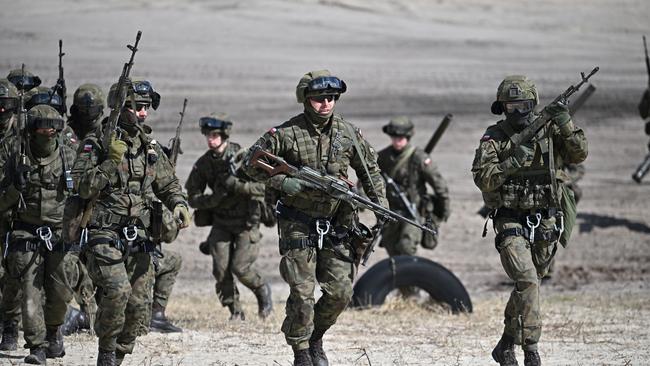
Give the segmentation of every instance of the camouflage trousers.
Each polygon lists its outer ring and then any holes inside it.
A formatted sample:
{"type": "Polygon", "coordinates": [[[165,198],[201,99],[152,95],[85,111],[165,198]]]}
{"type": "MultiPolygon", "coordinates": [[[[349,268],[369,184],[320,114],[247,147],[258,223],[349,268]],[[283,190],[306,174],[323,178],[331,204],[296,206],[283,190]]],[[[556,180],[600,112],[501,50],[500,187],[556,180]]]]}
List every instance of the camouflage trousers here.
{"type": "Polygon", "coordinates": [[[158,259],[158,263],[155,269],[155,276],[153,292],[153,301],[163,307],[166,307],[174,285],[176,278],[182,267],[182,258],[179,253],[170,250],[164,249],[163,252],[164,257],[158,259]]]}
{"type": "Polygon", "coordinates": [[[22,313],[23,332],[26,343],[25,347],[30,349],[46,346],[45,336],[47,328],[55,328],[63,324],[68,304],[73,299],[73,291],[69,283],[74,283],[78,280],[67,276],[70,267],[75,267],[79,257],[72,253],[52,251],[46,251],[41,248],[38,252],[9,252],[5,260],[6,271],[4,279],[4,286],[5,294],[0,309],[7,319],[14,319],[22,313]]]}
{"type": "MultiPolygon", "coordinates": [[[[132,353],[136,338],[148,332],[151,317],[152,293],[154,270],[152,259],[150,253],[132,253],[128,255],[125,262],[120,260],[123,256],[123,252],[108,244],[102,243],[87,248],[85,252],[87,270],[95,285],[101,289],[101,297],[99,301],[95,325],[95,331],[99,339],[99,349],[105,351],[118,351],[124,354],[132,353]]],[[[92,233],[88,241],[92,242],[93,238],[92,233]]]]}
{"type": "Polygon", "coordinates": [[[97,304],[95,298],[95,287],[84,263],[80,260],[78,255],[74,254],[77,259],[75,266],[69,266],[67,274],[68,278],[77,278],[76,282],[71,282],[72,289],[74,290],[74,296],[75,300],[83,312],[94,318],[97,311],[97,304]]]}
{"type": "MultiPolygon", "coordinates": [[[[507,275],[514,283],[514,288],[510,295],[504,314],[504,334],[513,337],[516,344],[521,345],[524,350],[533,351],[537,350],[537,344],[540,338],[542,327],[539,286],[541,278],[547,273],[554,247],[552,242],[537,240],[531,245],[528,240],[522,236],[508,236],[497,242],[496,247],[499,252],[502,265],[507,275]]],[[[512,218],[501,218],[497,216],[494,220],[494,225],[497,233],[506,229],[523,228],[521,222],[512,218]]],[[[537,233],[552,231],[556,220],[552,217],[548,219],[542,219],[539,226],[536,230],[537,233]]]]}
{"type": "Polygon", "coordinates": [[[412,225],[400,222],[391,222],[386,224],[382,232],[382,238],[380,246],[385,248],[389,256],[406,255],[415,255],[420,244],[422,235],[421,230],[412,225]]]}
{"type": "Polygon", "coordinates": [[[213,275],[216,281],[216,292],[220,302],[224,306],[230,307],[232,311],[241,311],[241,305],[239,299],[239,293],[234,278],[235,276],[247,288],[254,290],[264,285],[264,280],[253,265],[257,258],[259,251],[258,243],[261,239],[261,234],[258,226],[249,229],[244,227],[229,227],[221,226],[213,226],[208,237],[209,249],[212,259],[213,275]]]}
{"type": "MultiPolygon", "coordinates": [[[[324,333],[335,323],[339,315],[346,307],[350,301],[352,294],[352,284],[355,273],[354,264],[339,259],[333,250],[326,247],[321,250],[313,248],[281,250],[280,274],[290,287],[290,293],[286,303],[286,315],[281,328],[287,342],[295,350],[308,349],[311,334],[315,331],[324,333]],[[316,282],[320,284],[322,295],[316,304],[314,297],[316,282]]],[[[350,250],[341,245],[336,248],[345,256],[351,256],[350,250]]]]}

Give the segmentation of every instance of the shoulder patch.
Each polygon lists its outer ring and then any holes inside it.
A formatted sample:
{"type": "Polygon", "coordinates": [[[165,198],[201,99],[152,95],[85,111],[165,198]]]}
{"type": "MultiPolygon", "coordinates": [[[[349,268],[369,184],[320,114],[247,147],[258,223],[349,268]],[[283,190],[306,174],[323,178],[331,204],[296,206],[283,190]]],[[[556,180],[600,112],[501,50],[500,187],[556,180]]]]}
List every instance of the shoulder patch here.
{"type": "Polygon", "coordinates": [[[493,138],[492,137],[492,136],[488,134],[484,134],[486,135],[483,135],[480,141],[487,141],[493,138]]]}
{"type": "Polygon", "coordinates": [[[431,159],[427,157],[424,161],[423,164],[426,166],[430,165],[432,161],[431,159]]]}
{"type": "Polygon", "coordinates": [[[276,127],[272,127],[272,128],[268,130],[268,133],[272,136],[277,132],[277,128],[276,127]]]}
{"type": "Polygon", "coordinates": [[[84,153],[85,152],[89,152],[93,150],[93,145],[91,144],[85,144],[83,148],[84,153]]]}

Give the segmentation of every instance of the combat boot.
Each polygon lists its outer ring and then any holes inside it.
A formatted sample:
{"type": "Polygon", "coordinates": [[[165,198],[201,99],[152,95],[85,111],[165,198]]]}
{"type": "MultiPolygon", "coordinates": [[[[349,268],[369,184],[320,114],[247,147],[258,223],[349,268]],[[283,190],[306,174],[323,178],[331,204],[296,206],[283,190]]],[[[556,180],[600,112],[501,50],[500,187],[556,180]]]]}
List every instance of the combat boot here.
{"type": "Polygon", "coordinates": [[[39,347],[37,348],[30,349],[30,353],[29,355],[25,357],[24,362],[28,364],[42,365],[46,365],[46,353],[45,348],[39,347]]]}
{"type": "Polygon", "coordinates": [[[17,343],[18,333],[17,324],[10,321],[4,322],[4,327],[2,335],[2,340],[0,343],[0,350],[5,351],[13,351],[17,350],[17,343]]]}
{"type": "Polygon", "coordinates": [[[294,359],[293,366],[313,366],[312,360],[311,358],[309,349],[305,349],[301,350],[294,350],[294,359]]]}
{"type": "Polygon", "coordinates": [[[116,350],[115,353],[115,364],[116,366],[120,366],[123,362],[125,357],[125,354],[119,350],[116,350]]]}
{"type": "Polygon", "coordinates": [[[495,361],[499,363],[500,366],[519,366],[515,356],[514,345],[514,338],[503,335],[497,344],[492,352],[492,356],[495,361]]]}
{"type": "Polygon", "coordinates": [[[48,343],[46,350],[46,358],[59,358],[64,356],[65,354],[63,335],[60,327],[47,327],[46,332],[46,338],[45,338],[48,343]]]}
{"type": "Polygon", "coordinates": [[[96,366],[116,366],[116,356],[114,351],[104,351],[100,349],[98,352],[97,362],[96,366]]]}
{"type": "Polygon", "coordinates": [[[150,326],[151,331],[155,331],[164,333],[177,332],[182,332],[183,330],[181,328],[174,325],[166,318],[165,311],[165,307],[154,302],[152,306],[152,315],[151,319],[150,326]]]}
{"type": "Polygon", "coordinates": [[[235,320],[239,320],[243,321],[245,320],[245,316],[244,312],[240,309],[238,309],[233,305],[235,304],[229,304],[228,307],[231,314],[229,320],[233,321],[235,320]]]}
{"type": "Polygon", "coordinates": [[[324,330],[314,329],[310,338],[309,343],[309,351],[312,361],[313,366],[327,366],[329,365],[327,357],[323,349],[323,343],[322,338],[325,332],[324,330]]]}
{"type": "Polygon", "coordinates": [[[524,366],[541,366],[541,360],[538,352],[536,351],[524,351],[524,366]]]}
{"type": "Polygon", "coordinates": [[[253,291],[255,295],[258,303],[258,314],[260,318],[264,319],[268,317],[272,311],[273,307],[270,284],[266,283],[253,291]]]}

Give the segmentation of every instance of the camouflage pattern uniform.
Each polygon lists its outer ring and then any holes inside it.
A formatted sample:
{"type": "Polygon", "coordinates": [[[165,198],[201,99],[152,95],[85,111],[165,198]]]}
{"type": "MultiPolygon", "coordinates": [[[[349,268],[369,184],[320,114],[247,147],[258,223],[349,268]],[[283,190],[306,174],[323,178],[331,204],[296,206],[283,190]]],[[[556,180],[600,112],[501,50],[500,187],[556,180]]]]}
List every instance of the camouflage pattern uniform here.
{"type": "Polygon", "coordinates": [[[497,210],[493,218],[496,235],[495,243],[505,271],[515,284],[505,311],[504,330],[502,338],[493,353],[493,357],[502,364],[511,364],[513,359],[512,344],[523,345],[527,365],[539,365],[537,347],[542,327],[539,290],[540,279],[545,275],[550,260],[555,253],[564,219],[559,200],[566,195],[572,197],[572,192],[565,186],[566,177],[560,169],[556,169],[557,183],[557,197],[553,197],[549,168],[549,137],[551,142],[555,167],[561,167],[569,163],[579,163],[585,160],[587,153],[587,143],[583,131],[575,126],[571,120],[566,106],[556,104],[546,108],[554,121],[530,141],[515,149],[509,137],[526,127],[536,116],[532,111],[533,106],[538,103],[537,91],[533,83],[523,76],[509,76],[500,85],[497,94],[497,100],[493,105],[493,113],[506,112],[506,119],[488,128],[482,138],[474,159],[472,170],[475,183],[482,192],[485,204],[491,209],[497,210]],[[525,108],[521,106],[523,102],[531,101],[525,108]]]}
{"type": "Polygon", "coordinates": [[[151,254],[153,246],[145,229],[149,227],[150,212],[147,193],[150,189],[171,211],[186,210],[186,200],[172,168],[167,159],[160,158],[164,153],[159,145],[147,137],[141,126],[137,123],[135,115],[124,107],[120,116],[119,127],[123,130],[122,141],[113,140],[107,155],[98,137],[94,133],[87,136],[82,144],[82,153],[78,156],[73,169],[73,175],[78,186],[80,198],[95,202],[88,228],[88,242],[85,249],[86,265],[93,281],[102,291],[95,330],[99,338],[99,353],[98,362],[111,362],[107,357],[114,353],[119,364],[125,354],[132,353],[136,337],[148,332],[151,313],[152,291],[154,271],[151,254]]]}
{"type": "MultiPolygon", "coordinates": [[[[65,200],[72,192],[73,186],[69,184],[70,168],[75,158],[75,152],[65,145],[59,146],[56,137],[48,137],[31,131],[28,157],[29,173],[26,177],[24,190],[16,186],[17,170],[15,152],[3,153],[0,160],[5,167],[4,182],[15,182],[3,187],[0,210],[15,209],[5,263],[7,272],[5,278],[5,289],[7,293],[17,294],[21,292],[22,316],[25,342],[31,353],[25,360],[31,363],[45,361],[45,350],[49,342],[56,343],[58,335],[60,343],[55,354],[48,353],[48,357],[60,357],[64,355],[62,340],[58,328],[63,323],[68,303],[74,295],[69,283],[77,280],[66,276],[66,267],[74,264],[72,248],[61,241],[61,225],[65,200]],[[17,209],[21,190],[25,205],[24,210],[17,209]]],[[[56,110],[46,105],[39,105],[28,111],[28,129],[45,128],[55,128],[58,134],[63,127],[63,120],[56,110]],[[53,121],[59,122],[59,127],[54,127],[53,121]]],[[[3,300],[2,309],[4,313],[12,307],[9,297],[3,300]]]]}
{"type": "MultiPolygon", "coordinates": [[[[294,350],[294,365],[310,364],[311,360],[320,364],[328,364],[322,348],[322,336],[336,321],[351,299],[356,266],[348,260],[354,253],[348,242],[328,236],[322,249],[317,249],[318,236],[315,231],[315,219],[328,220],[337,232],[347,232],[357,222],[356,210],[348,204],[319,191],[300,184],[301,180],[281,174],[269,178],[267,173],[249,164],[244,166],[246,173],[252,178],[265,181],[274,189],[281,191],[278,220],[281,259],[280,268],[281,277],[290,285],[290,294],[286,304],[286,317],[281,328],[287,342],[294,350]],[[314,292],[317,281],[324,292],[315,305],[314,292]]],[[[312,98],[336,98],[345,91],[345,83],[334,77],[326,70],[309,72],[300,80],[296,92],[298,102],[304,104],[304,112],[265,133],[252,147],[244,161],[248,162],[256,149],[261,149],[284,159],[290,164],[299,167],[306,166],[342,178],[348,178],[348,166],[354,169],[370,199],[387,207],[384,185],[377,163],[375,150],[362,138],[359,130],[332,111],[327,115],[319,114],[310,103],[312,98]]]]}
{"type": "MultiPolygon", "coordinates": [[[[432,226],[437,231],[440,223],[449,217],[449,195],[446,182],[438,170],[437,166],[423,150],[408,143],[402,150],[398,151],[392,146],[379,151],[377,161],[380,169],[394,181],[407,198],[420,218],[427,216],[433,216],[432,226]],[[433,196],[427,196],[427,184],[433,188],[433,196]],[[439,214],[427,215],[427,210],[436,212],[439,214]]],[[[437,235],[429,238],[426,245],[422,238],[422,231],[415,226],[399,222],[387,223],[382,232],[382,239],[380,246],[386,248],[389,256],[406,255],[415,255],[418,247],[421,243],[428,249],[434,249],[437,244],[437,235]]],[[[403,136],[410,139],[413,134],[413,123],[406,117],[399,117],[392,120],[382,130],[390,136],[403,136]]],[[[397,212],[406,217],[411,217],[411,215],[398,195],[392,188],[387,186],[387,196],[391,210],[397,212]]]]}
{"type": "Polygon", "coordinates": [[[228,140],[231,123],[225,114],[214,114],[210,117],[203,117],[200,122],[202,131],[207,137],[212,132],[221,134],[222,144],[227,144],[223,152],[211,149],[197,160],[187,180],[185,187],[188,193],[190,206],[208,213],[212,228],[207,239],[208,250],[213,259],[213,275],[216,281],[216,292],[221,304],[229,309],[232,319],[245,319],[239,298],[239,293],[235,281],[235,277],[245,286],[252,290],[257,298],[261,317],[266,317],[271,310],[270,287],[253,266],[258,256],[261,234],[259,229],[261,212],[264,204],[264,183],[245,182],[233,175],[233,167],[241,158],[241,145],[228,140]],[[211,193],[203,193],[210,187],[211,193]]]}

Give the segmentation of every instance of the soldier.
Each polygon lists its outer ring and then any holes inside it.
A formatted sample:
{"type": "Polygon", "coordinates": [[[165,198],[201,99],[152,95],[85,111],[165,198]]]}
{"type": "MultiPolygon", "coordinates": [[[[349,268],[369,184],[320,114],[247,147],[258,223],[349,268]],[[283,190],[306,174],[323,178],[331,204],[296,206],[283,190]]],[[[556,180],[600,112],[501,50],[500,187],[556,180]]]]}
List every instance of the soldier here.
{"type": "MultiPolygon", "coordinates": [[[[129,89],[126,105],[122,106],[118,124],[121,137],[112,139],[106,152],[98,136],[91,134],[84,139],[82,151],[76,161],[73,170],[73,175],[78,185],[80,197],[89,201],[91,212],[88,227],[88,241],[85,247],[86,266],[93,281],[102,290],[95,330],[99,338],[99,347],[97,365],[108,365],[121,364],[125,355],[132,353],[137,335],[147,334],[150,321],[154,270],[152,255],[154,248],[148,231],[150,224],[149,192],[153,192],[173,213],[174,219],[181,221],[180,228],[188,226],[190,218],[186,200],[173,170],[159,144],[147,136],[136,115],[145,106],[133,106],[131,96],[143,90],[143,86],[134,82],[129,89]]],[[[109,105],[115,105],[116,88],[108,96],[109,105]]]]}
{"type": "Polygon", "coordinates": [[[526,366],[541,365],[537,344],[541,334],[541,324],[539,285],[557,248],[558,240],[565,246],[568,239],[567,231],[563,231],[567,214],[565,200],[573,201],[573,194],[564,184],[566,179],[559,169],[556,173],[558,178],[553,182],[549,166],[561,167],[565,164],[583,162],[587,155],[587,142],[582,131],[572,123],[567,106],[557,103],[545,108],[553,121],[531,140],[513,148],[510,137],[526,128],[537,116],[532,110],[539,101],[535,84],[524,76],[515,75],[506,77],[498,87],[496,100],[491,107],[494,114],[505,113],[506,118],[489,127],[481,139],[473,164],[472,171],[475,183],[482,192],[485,204],[497,212],[493,215],[493,222],[496,233],[495,243],[505,272],[514,282],[514,287],[505,310],[505,325],[502,337],[493,351],[491,356],[502,365],[517,365],[513,344],[522,345],[526,366]]]}
{"type": "Polygon", "coordinates": [[[210,116],[201,118],[199,124],[202,133],[207,138],[208,151],[197,160],[185,185],[189,198],[190,205],[197,210],[199,216],[204,214],[208,217],[206,222],[213,227],[207,239],[207,248],[213,259],[213,275],[216,281],[216,292],[222,306],[228,307],[231,314],[230,320],[244,320],[245,316],[239,300],[239,293],[234,279],[235,275],[242,284],[252,290],[258,302],[258,315],[265,319],[272,311],[271,287],[253,267],[259,252],[261,211],[264,204],[264,184],[243,181],[234,175],[235,167],[243,156],[241,146],[229,140],[232,123],[226,114],[215,113],[210,116]],[[212,192],[208,194],[203,192],[209,187],[212,192]]]}
{"type": "MultiPolygon", "coordinates": [[[[55,109],[65,118],[65,109],[64,100],[53,89],[41,86],[33,88],[25,93],[24,100],[25,108],[28,110],[37,105],[49,105],[55,109]]],[[[74,133],[73,129],[68,124],[60,134],[64,143],[76,151],[78,148],[78,140],[74,133]]]]}
{"type": "Polygon", "coordinates": [[[17,87],[16,88],[20,91],[26,92],[36,87],[40,86],[41,82],[40,78],[27,70],[19,69],[15,69],[10,71],[6,78],[17,87]]]}
{"type": "MultiPolygon", "coordinates": [[[[9,293],[22,293],[22,317],[25,342],[31,353],[24,359],[27,364],[46,364],[46,358],[61,357],[65,354],[62,337],[59,328],[63,322],[68,302],[72,299],[65,267],[72,263],[68,259],[70,248],[61,241],[62,220],[65,200],[72,192],[70,169],[75,157],[74,151],[64,145],[59,145],[57,138],[59,132],[63,129],[64,121],[55,109],[46,105],[38,105],[29,110],[27,115],[29,136],[26,167],[18,167],[16,153],[0,157],[5,166],[3,181],[5,185],[0,196],[0,210],[14,210],[12,229],[9,235],[6,262],[5,290],[9,293]],[[44,292],[46,301],[41,300],[44,292]]],[[[7,309],[6,304],[12,300],[4,298],[2,309],[7,309]]],[[[17,324],[11,324],[15,334],[17,324]]]]}
{"type": "MultiPolygon", "coordinates": [[[[294,350],[294,365],[329,365],[322,344],[322,337],[349,303],[352,293],[352,283],[356,268],[350,259],[353,252],[346,236],[320,236],[317,231],[329,226],[337,233],[346,233],[356,225],[358,219],[356,209],[344,202],[312,188],[303,180],[282,174],[269,178],[266,173],[248,164],[243,167],[249,176],[258,180],[266,180],[271,187],[282,192],[277,205],[281,255],[280,272],[283,279],[290,285],[290,294],[286,304],[286,317],[281,327],[287,342],[294,350]],[[314,292],[317,281],[323,293],[318,302],[314,305],[314,292]],[[323,243],[322,249],[317,249],[319,242],[323,243]]],[[[376,153],[352,124],[333,114],[336,101],[346,90],[346,84],[326,70],[308,72],[300,80],[296,88],[297,101],[304,106],[304,112],[277,127],[272,128],[257,141],[244,161],[249,162],[253,152],[259,148],[285,159],[288,163],[299,167],[305,166],[342,178],[347,178],[350,165],[354,169],[370,199],[387,207],[383,180],[376,162],[376,153]]]]}
{"type": "MultiPolygon", "coordinates": [[[[410,144],[410,139],[414,133],[414,126],[408,117],[401,116],[393,119],[386,125],[382,127],[382,131],[391,137],[391,145],[378,153],[378,164],[383,173],[392,178],[411,204],[414,212],[420,216],[431,216],[433,229],[437,230],[441,221],[446,221],[449,215],[449,196],[446,182],[429,156],[421,149],[410,144]],[[427,195],[427,184],[433,188],[433,196],[427,195]],[[432,215],[428,215],[426,211],[436,212],[432,215]],[[427,209],[426,205],[433,206],[427,209]]],[[[420,228],[404,223],[396,222],[386,225],[382,233],[382,240],[380,245],[386,248],[389,256],[406,255],[416,255],[417,247],[421,244],[428,249],[434,249],[437,244],[437,236],[431,235],[429,240],[423,240],[420,228]]],[[[391,210],[396,211],[407,217],[412,216],[397,192],[387,187],[387,196],[391,210]]]]}

